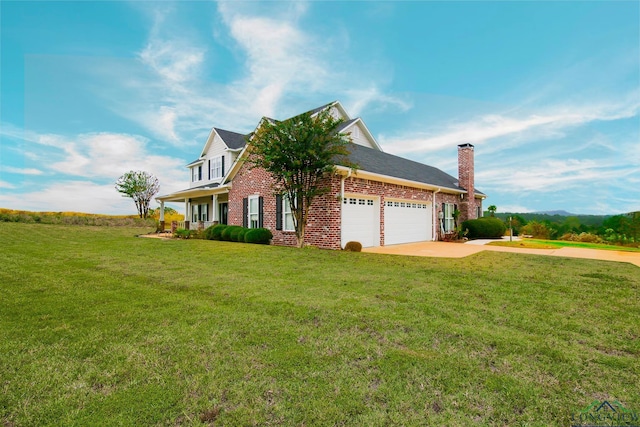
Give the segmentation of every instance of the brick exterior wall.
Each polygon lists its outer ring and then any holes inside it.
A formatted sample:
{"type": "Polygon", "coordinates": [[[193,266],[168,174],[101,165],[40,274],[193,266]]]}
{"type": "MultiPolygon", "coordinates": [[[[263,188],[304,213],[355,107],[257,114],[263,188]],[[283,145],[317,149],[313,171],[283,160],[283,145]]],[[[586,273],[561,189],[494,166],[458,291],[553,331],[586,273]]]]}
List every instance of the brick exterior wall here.
{"type": "MultiPolygon", "coordinates": [[[[251,167],[244,163],[233,180],[229,195],[228,224],[243,225],[243,199],[251,195],[263,196],[263,226],[271,230],[273,234],[273,243],[277,245],[296,246],[295,232],[276,230],[276,198],[274,192],[274,181],[265,170],[251,167]]],[[[329,179],[330,192],[315,199],[310,209],[305,238],[307,244],[326,249],[341,249],[341,176],[335,175],[329,179]]],[[[353,176],[345,179],[344,190],[346,194],[359,194],[378,197],[380,201],[380,245],[384,245],[384,206],[386,198],[395,199],[414,200],[418,202],[434,203],[434,191],[362,179],[353,176]]],[[[438,213],[442,208],[442,203],[449,203],[460,205],[461,200],[459,195],[440,192],[435,194],[436,214],[433,222],[436,226],[437,237],[440,239],[438,213]]]]}
{"type": "Polygon", "coordinates": [[[458,168],[459,186],[468,191],[460,201],[460,222],[477,218],[476,210],[479,202],[475,197],[474,168],[474,146],[470,144],[462,144],[458,146],[458,168]]]}

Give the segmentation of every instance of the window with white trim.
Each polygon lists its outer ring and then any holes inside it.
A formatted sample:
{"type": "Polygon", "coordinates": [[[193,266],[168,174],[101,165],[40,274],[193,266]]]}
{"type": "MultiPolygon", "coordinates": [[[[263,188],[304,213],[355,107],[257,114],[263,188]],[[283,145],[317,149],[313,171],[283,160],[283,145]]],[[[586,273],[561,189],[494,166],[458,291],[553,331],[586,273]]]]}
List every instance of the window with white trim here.
{"type": "Polygon", "coordinates": [[[247,223],[249,228],[259,228],[259,195],[248,196],[248,219],[247,223]]]}
{"type": "Polygon", "coordinates": [[[222,177],[224,172],[223,171],[223,156],[219,156],[214,158],[210,159],[210,163],[211,167],[210,172],[210,179],[218,179],[222,177]]]}
{"type": "Polygon", "coordinates": [[[294,219],[289,200],[289,196],[285,194],[282,198],[282,217],[283,231],[295,231],[294,219]]]}
{"type": "Polygon", "coordinates": [[[204,221],[208,221],[208,204],[204,204],[192,205],[192,222],[204,221]]]}
{"type": "Polygon", "coordinates": [[[202,165],[198,165],[200,166],[195,166],[191,168],[192,172],[192,182],[194,182],[202,180],[202,165]]]}
{"type": "Polygon", "coordinates": [[[445,233],[454,231],[455,227],[455,223],[453,214],[455,209],[455,205],[448,203],[443,203],[443,208],[444,214],[443,221],[443,225],[445,233]]]}

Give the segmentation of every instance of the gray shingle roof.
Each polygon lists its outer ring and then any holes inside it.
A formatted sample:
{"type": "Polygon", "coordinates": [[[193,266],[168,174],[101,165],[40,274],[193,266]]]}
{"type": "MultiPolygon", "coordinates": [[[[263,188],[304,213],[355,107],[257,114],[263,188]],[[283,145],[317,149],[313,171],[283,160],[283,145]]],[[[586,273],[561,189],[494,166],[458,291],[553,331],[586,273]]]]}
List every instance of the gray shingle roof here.
{"type": "Polygon", "coordinates": [[[240,149],[244,147],[246,143],[246,139],[247,135],[242,134],[218,128],[214,128],[218,134],[230,149],[240,149]]]}
{"type": "Polygon", "coordinates": [[[347,127],[358,120],[359,120],[359,118],[355,118],[344,122],[338,127],[337,132],[341,132],[342,131],[347,127]]]}
{"type": "MultiPolygon", "coordinates": [[[[461,190],[465,190],[457,185],[458,179],[434,167],[393,155],[371,148],[351,143],[348,147],[350,154],[347,159],[356,165],[358,169],[365,171],[427,184],[439,187],[461,190]]],[[[484,195],[480,191],[475,191],[476,194],[484,195]]]]}
{"type": "Polygon", "coordinates": [[[334,101],[332,102],[319,107],[313,109],[307,112],[306,112],[302,114],[309,113],[312,115],[313,115],[321,111],[334,104],[337,101],[334,101]]]}

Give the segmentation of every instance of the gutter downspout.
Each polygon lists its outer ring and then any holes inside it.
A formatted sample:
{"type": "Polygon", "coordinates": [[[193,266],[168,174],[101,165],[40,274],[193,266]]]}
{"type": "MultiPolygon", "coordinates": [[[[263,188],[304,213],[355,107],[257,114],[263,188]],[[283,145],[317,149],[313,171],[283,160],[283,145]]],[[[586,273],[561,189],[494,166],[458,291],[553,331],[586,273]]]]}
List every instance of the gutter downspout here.
{"type": "Polygon", "coordinates": [[[344,186],[345,180],[349,178],[351,175],[353,170],[349,169],[348,173],[346,176],[342,176],[341,181],[341,191],[340,195],[341,199],[341,203],[343,203],[344,197],[344,186]]]}
{"type": "Polygon", "coordinates": [[[436,194],[440,192],[441,192],[441,188],[438,188],[433,194],[433,199],[432,214],[433,222],[432,226],[433,236],[433,241],[437,241],[438,220],[437,211],[436,194]]]}

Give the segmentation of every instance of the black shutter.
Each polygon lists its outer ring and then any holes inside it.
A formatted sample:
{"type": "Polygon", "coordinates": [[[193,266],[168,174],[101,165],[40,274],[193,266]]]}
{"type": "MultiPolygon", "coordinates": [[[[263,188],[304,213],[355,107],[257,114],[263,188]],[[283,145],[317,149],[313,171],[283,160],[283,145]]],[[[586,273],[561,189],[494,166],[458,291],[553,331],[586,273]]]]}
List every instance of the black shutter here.
{"type": "Polygon", "coordinates": [[[199,180],[202,180],[202,166],[201,164],[198,168],[199,180]]]}
{"type": "Polygon", "coordinates": [[[276,230],[282,230],[282,195],[277,194],[276,197],[276,230]]]}
{"type": "Polygon", "coordinates": [[[258,223],[258,227],[262,228],[263,226],[263,216],[264,218],[263,211],[263,198],[261,195],[259,198],[259,208],[258,223]]]}
{"type": "Polygon", "coordinates": [[[225,157],[223,155],[221,158],[221,177],[224,177],[225,175],[225,165],[224,161],[225,157]]]}
{"type": "Polygon", "coordinates": [[[211,160],[208,160],[208,178],[210,181],[211,177],[211,160]]]}
{"type": "Polygon", "coordinates": [[[243,198],[243,218],[242,223],[244,228],[248,227],[248,198],[243,198]]]}

